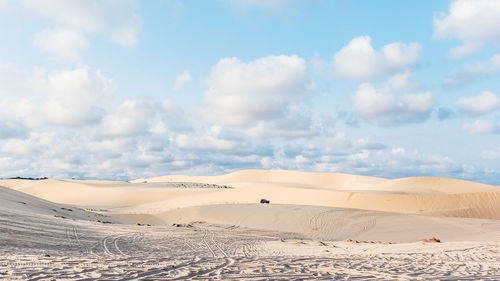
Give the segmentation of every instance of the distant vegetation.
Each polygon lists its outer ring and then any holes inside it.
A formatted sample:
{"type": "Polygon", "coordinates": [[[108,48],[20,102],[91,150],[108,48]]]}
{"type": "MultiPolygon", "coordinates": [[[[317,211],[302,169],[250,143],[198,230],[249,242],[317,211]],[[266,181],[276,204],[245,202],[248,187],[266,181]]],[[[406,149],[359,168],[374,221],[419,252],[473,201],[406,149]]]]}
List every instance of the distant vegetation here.
{"type": "Polygon", "coordinates": [[[28,177],[21,177],[17,176],[19,177],[15,177],[7,178],[8,179],[13,179],[28,180],[45,180],[49,178],[45,177],[40,177],[36,178],[28,177]]]}

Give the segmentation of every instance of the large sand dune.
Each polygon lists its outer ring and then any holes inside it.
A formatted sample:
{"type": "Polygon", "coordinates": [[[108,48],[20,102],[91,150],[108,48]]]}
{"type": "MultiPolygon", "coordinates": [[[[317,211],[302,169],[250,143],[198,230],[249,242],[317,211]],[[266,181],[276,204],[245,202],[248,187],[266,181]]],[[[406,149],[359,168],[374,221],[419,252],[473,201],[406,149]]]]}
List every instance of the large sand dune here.
{"type": "Polygon", "coordinates": [[[500,219],[500,187],[453,179],[421,177],[416,177],[391,180],[342,174],[281,171],[248,170],[221,176],[205,177],[173,176],[137,180],[132,182],[112,182],[61,180],[44,180],[38,181],[8,180],[0,181],[0,184],[53,202],[91,206],[103,206],[115,208],[118,212],[156,214],[178,208],[220,204],[249,204],[256,203],[263,198],[270,200],[274,204],[304,205],[355,209],[411,214],[422,213],[435,216],[447,216],[492,219],[500,219]],[[223,186],[229,186],[233,188],[202,188],[174,185],[180,182],[202,183],[223,186]]]}
{"type": "MultiPolygon", "coordinates": [[[[493,223],[489,220],[477,219],[448,218],[401,214],[373,211],[326,207],[287,205],[237,204],[233,205],[216,205],[182,208],[156,215],[167,224],[176,223],[189,223],[195,221],[204,221],[236,227],[245,227],[264,230],[286,232],[290,237],[334,241],[349,239],[369,241],[408,242],[413,242],[432,237],[438,237],[444,241],[479,241],[491,239],[492,235],[500,239],[500,223],[493,223]]],[[[128,218],[125,214],[123,218],[128,218]]]]}
{"type": "Polygon", "coordinates": [[[220,176],[191,177],[187,176],[169,176],[125,182],[66,180],[2,180],[0,184],[53,202],[106,210],[108,214],[137,223],[166,224],[177,222],[188,223],[192,221],[198,221],[267,230],[293,232],[302,237],[335,240],[351,238],[394,241],[414,241],[427,236],[439,236],[448,240],[465,239],[480,239],[482,233],[498,233],[496,229],[479,220],[468,220],[464,218],[481,219],[500,219],[500,187],[453,179],[422,177],[414,177],[391,180],[344,174],[284,171],[247,170],[220,176]],[[346,223],[342,217],[349,213],[351,223],[362,217],[366,224],[346,223]],[[263,206],[257,203],[262,199],[271,200],[271,206],[263,206]],[[309,222],[320,219],[321,229],[309,222]],[[406,232],[405,237],[391,234],[406,232]]]}
{"type": "Polygon", "coordinates": [[[219,176],[204,177],[170,176],[124,182],[72,180],[0,180],[0,244],[0,278],[30,280],[67,278],[71,280],[162,279],[238,279],[259,280],[267,278],[282,279],[324,279],[355,277],[365,279],[427,279],[439,276],[449,279],[500,279],[500,187],[452,179],[417,177],[392,180],[343,174],[250,170],[219,176]],[[271,204],[258,204],[265,197],[271,204]]]}
{"type": "Polygon", "coordinates": [[[60,180],[2,180],[0,184],[57,203],[81,205],[92,207],[106,207],[119,214],[142,214],[155,215],[179,208],[226,204],[249,204],[258,203],[263,197],[275,204],[330,207],[408,214],[423,214],[435,216],[445,216],[490,219],[500,219],[500,187],[454,179],[421,177],[415,177],[392,180],[343,174],[325,173],[312,173],[289,171],[246,170],[220,176],[191,177],[187,176],[168,176],[149,179],[142,179],[129,182],[60,180]],[[180,184],[186,182],[191,184],[180,184]]]}

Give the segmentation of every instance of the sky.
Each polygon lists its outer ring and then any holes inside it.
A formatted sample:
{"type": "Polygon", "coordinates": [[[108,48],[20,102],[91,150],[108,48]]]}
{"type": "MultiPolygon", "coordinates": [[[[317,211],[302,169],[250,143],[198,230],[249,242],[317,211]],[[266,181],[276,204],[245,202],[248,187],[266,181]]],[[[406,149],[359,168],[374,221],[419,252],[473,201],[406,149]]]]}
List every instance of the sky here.
{"type": "Polygon", "coordinates": [[[145,1],[123,0],[0,0],[0,177],[39,177],[125,180],[171,174],[216,175],[243,169],[277,169],[345,173],[391,178],[414,176],[450,177],[500,185],[500,0],[374,1],[362,0],[223,0],[203,1],[157,0],[145,1]]]}

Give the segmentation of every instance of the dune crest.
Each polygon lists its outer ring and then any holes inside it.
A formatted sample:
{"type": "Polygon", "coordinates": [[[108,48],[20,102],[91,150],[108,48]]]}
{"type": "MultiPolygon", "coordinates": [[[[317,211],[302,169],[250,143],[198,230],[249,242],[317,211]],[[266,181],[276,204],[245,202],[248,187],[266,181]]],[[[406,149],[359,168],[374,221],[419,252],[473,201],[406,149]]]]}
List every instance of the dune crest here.
{"type": "Polygon", "coordinates": [[[41,180],[37,181],[17,180],[1,180],[0,184],[57,203],[91,206],[105,206],[121,214],[142,214],[155,215],[179,208],[227,204],[250,204],[257,203],[262,199],[270,200],[272,204],[331,207],[408,214],[422,214],[434,216],[445,216],[490,219],[500,219],[500,187],[455,179],[424,177],[414,177],[391,180],[380,178],[332,173],[316,173],[276,170],[244,170],[220,176],[182,176],[176,175],[137,180],[128,182],[66,180],[41,180]],[[218,186],[228,186],[232,188],[198,188],[194,183],[218,186]]]}

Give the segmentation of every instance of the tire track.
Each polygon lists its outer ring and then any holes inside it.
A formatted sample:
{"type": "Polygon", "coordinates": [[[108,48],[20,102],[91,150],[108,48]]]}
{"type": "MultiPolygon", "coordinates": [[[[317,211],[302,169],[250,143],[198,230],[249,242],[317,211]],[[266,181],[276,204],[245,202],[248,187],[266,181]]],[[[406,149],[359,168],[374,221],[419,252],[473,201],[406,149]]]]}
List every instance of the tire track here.
{"type": "Polygon", "coordinates": [[[171,280],[184,280],[190,278],[201,277],[208,274],[219,270],[223,268],[228,267],[234,264],[234,259],[230,258],[223,258],[223,263],[207,269],[203,269],[196,272],[190,273],[186,276],[177,277],[177,278],[171,280]]]}
{"type": "MultiPolygon", "coordinates": [[[[120,280],[126,281],[133,280],[137,280],[140,278],[146,278],[153,277],[159,275],[164,275],[172,271],[188,267],[196,266],[199,263],[193,260],[192,261],[181,263],[180,264],[168,265],[167,267],[163,267],[152,269],[142,272],[138,273],[134,276],[128,277],[120,280]]],[[[182,277],[176,277],[168,278],[171,280],[176,280],[185,278],[185,276],[180,276],[182,277]]],[[[164,279],[162,278],[162,280],[166,280],[164,279]]]]}
{"type": "Polygon", "coordinates": [[[208,243],[206,239],[206,238],[208,231],[209,230],[204,229],[204,234],[202,238],[202,240],[205,245],[212,255],[213,257],[217,257],[215,253],[208,243]]]}
{"type": "Polygon", "coordinates": [[[120,255],[125,256],[129,256],[127,255],[121,251],[121,250],[118,245],[118,239],[119,239],[125,235],[118,235],[120,236],[115,237],[113,241],[113,244],[115,248],[120,254],[120,255]]]}
{"type": "Polygon", "coordinates": [[[215,240],[214,238],[215,236],[215,232],[212,232],[211,240],[218,250],[226,257],[228,257],[227,253],[225,252],[215,240]]]}

